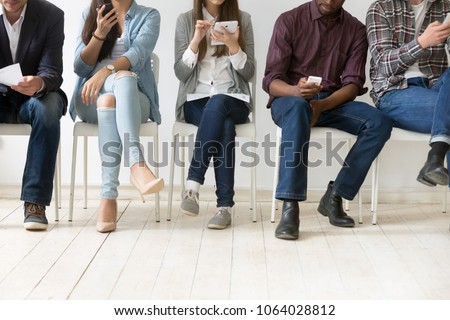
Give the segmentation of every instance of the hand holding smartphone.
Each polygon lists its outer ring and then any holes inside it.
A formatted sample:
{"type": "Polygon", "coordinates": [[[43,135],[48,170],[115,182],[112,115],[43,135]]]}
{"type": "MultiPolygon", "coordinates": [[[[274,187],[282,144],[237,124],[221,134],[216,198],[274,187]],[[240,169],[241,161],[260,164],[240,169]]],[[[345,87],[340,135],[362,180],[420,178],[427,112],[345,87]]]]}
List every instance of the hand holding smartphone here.
{"type": "MultiPolygon", "coordinates": [[[[228,32],[232,34],[236,32],[238,25],[238,21],[234,21],[220,21],[215,23],[213,27],[214,30],[218,32],[222,33],[222,27],[224,27],[227,31],[228,32]]],[[[220,41],[211,41],[211,45],[223,45],[224,43],[220,41]]]]}
{"type": "Polygon", "coordinates": [[[307,83],[315,83],[319,86],[320,86],[322,81],[322,77],[314,76],[309,76],[307,80],[307,83]]]}
{"type": "Polygon", "coordinates": [[[102,16],[104,16],[108,13],[113,9],[113,5],[110,3],[104,3],[99,5],[98,4],[97,8],[100,9],[103,7],[101,6],[105,6],[105,8],[103,12],[102,16]]]}
{"type": "Polygon", "coordinates": [[[445,23],[450,22],[450,12],[448,13],[447,14],[447,15],[444,21],[442,22],[445,23]]]}

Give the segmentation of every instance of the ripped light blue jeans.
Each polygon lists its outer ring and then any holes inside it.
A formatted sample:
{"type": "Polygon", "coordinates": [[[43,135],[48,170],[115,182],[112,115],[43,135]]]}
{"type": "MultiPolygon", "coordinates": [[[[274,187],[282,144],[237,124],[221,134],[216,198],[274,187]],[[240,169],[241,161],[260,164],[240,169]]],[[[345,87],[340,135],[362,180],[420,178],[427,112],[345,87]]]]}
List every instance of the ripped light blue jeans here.
{"type": "Polygon", "coordinates": [[[119,72],[109,76],[106,80],[99,93],[99,98],[105,94],[112,94],[115,98],[115,106],[108,106],[104,108],[97,108],[97,104],[84,105],[81,100],[81,89],[76,98],[76,110],[78,115],[81,120],[89,123],[98,123],[98,137],[99,151],[102,164],[102,177],[101,198],[110,199],[116,199],[118,196],[117,188],[120,184],[118,179],[122,157],[122,153],[124,149],[125,162],[124,165],[130,167],[136,163],[144,161],[143,152],[141,147],[139,138],[140,124],[148,121],[150,109],[150,101],[138,88],[136,75],[132,73],[119,72]]]}

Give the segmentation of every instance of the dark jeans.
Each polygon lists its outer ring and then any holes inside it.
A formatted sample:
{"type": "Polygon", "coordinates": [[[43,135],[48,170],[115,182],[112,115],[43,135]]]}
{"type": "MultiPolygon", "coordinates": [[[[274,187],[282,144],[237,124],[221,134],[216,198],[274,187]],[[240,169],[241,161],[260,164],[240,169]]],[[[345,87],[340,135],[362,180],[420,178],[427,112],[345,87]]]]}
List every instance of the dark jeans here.
{"type": "Polygon", "coordinates": [[[18,109],[12,109],[0,108],[0,123],[23,123],[30,124],[32,128],[28,146],[27,157],[23,176],[21,200],[29,202],[48,206],[51,201],[53,186],[53,181],[56,159],[60,136],[60,119],[65,109],[65,99],[59,93],[51,92],[41,98],[31,98],[22,103],[18,109]]]}
{"type": "Polygon", "coordinates": [[[203,185],[206,171],[212,157],[215,171],[217,207],[222,207],[233,206],[234,188],[235,146],[235,125],[244,123],[248,120],[249,110],[243,101],[224,95],[219,94],[208,98],[186,102],[184,106],[185,121],[198,127],[194,150],[188,174],[188,180],[193,180],[203,185]]]}
{"type": "MultiPolygon", "coordinates": [[[[345,159],[345,164],[341,169],[333,185],[334,190],[345,199],[352,200],[358,192],[373,161],[377,156],[390,136],[392,124],[390,119],[377,109],[363,102],[351,101],[335,109],[322,113],[315,126],[320,127],[332,127],[356,135],[357,139],[345,159]]],[[[292,200],[305,201],[307,196],[307,171],[309,142],[311,129],[310,122],[312,111],[309,102],[300,97],[289,96],[276,98],[273,102],[271,108],[272,118],[277,125],[282,128],[282,139],[280,149],[280,163],[279,180],[275,197],[281,200],[292,200]]],[[[328,94],[322,93],[317,98],[325,98],[328,94]]]]}

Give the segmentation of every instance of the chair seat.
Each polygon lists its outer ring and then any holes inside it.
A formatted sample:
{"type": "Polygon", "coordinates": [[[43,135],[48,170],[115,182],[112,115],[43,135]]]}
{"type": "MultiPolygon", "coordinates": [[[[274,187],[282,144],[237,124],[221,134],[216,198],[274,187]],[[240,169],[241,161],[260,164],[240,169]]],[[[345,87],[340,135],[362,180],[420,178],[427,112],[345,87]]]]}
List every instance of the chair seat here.
{"type": "Polygon", "coordinates": [[[173,136],[177,135],[177,134],[181,136],[188,136],[192,134],[196,134],[197,130],[197,126],[187,123],[179,121],[176,121],[173,126],[172,133],[173,136]]]}
{"type": "Polygon", "coordinates": [[[414,132],[398,128],[393,128],[391,135],[390,140],[401,141],[423,141],[428,142],[430,139],[430,134],[428,133],[422,133],[414,132]]]}
{"type": "Polygon", "coordinates": [[[31,131],[31,126],[27,124],[8,124],[2,123],[0,126],[0,135],[12,135],[10,136],[17,135],[30,135],[31,131]]]}

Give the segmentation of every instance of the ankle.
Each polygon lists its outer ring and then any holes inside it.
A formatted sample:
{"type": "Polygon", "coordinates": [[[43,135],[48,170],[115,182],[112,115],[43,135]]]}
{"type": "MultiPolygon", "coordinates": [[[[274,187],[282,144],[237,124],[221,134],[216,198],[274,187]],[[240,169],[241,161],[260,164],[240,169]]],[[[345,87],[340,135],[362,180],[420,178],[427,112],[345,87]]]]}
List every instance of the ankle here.
{"type": "Polygon", "coordinates": [[[447,152],[449,151],[449,144],[439,141],[437,142],[430,143],[431,149],[428,154],[428,161],[432,159],[430,158],[438,158],[438,159],[443,161],[447,152]]]}
{"type": "Polygon", "coordinates": [[[153,180],[153,179],[157,179],[156,178],[154,174],[148,167],[145,162],[140,162],[136,163],[130,167],[130,172],[132,176],[138,177],[143,176],[148,179],[149,178],[153,180]]]}
{"type": "Polygon", "coordinates": [[[192,180],[187,180],[185,184],[185,190],[191,190],[197,193],[199,193],[200,185],[200,183],[196,181],[192,180]]]}
{"type": "Polygon", "coordinates": [[[98,213],[98,220],[105,221],[114,221],[115,223],[117,212],[117,200],[115,199],[110,199],[102,198],[100,202],[98,213]]]}

